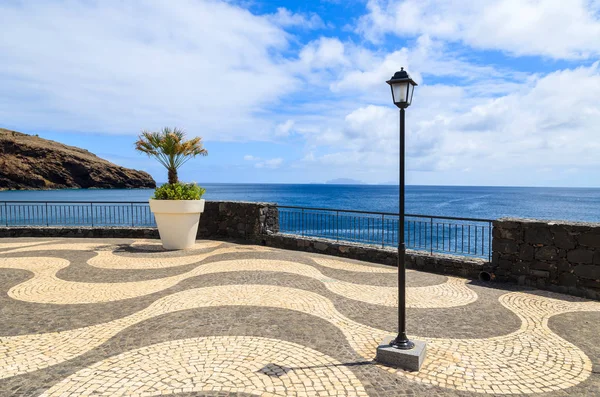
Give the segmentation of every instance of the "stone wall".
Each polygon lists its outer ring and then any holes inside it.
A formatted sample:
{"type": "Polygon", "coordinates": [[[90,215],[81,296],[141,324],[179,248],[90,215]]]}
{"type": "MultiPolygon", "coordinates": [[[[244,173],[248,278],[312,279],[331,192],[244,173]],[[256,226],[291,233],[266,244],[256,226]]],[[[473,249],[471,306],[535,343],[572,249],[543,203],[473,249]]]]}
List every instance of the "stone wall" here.
{"type": "Polygon", "coordinates": [[[544,221],[524,219],[503,218],[495,221],[493,227],[492,262],[488,270],[500,281],[512,281],[524,285],[596,299],[600,299],[600,224],[559,221],[544,221]]]}
{"type": "MultiPolygon", "coordinates": [[[[387,248],[344,242],[336,242],[332,240],[312,238],[281,234],[263,235],[262,244],[278,248],[311,252],[395,266],[397,262],[397,249],[387,248]]],[[[478,278],[486,263],[483,259],[446,255],[408,250],[406,257],[406,264],[407,268],[447,275],[454,275],[474,279],[478,278]]]]}
{"type": "Polygon", "coordinates": [[[279,222],[278,211],[274,203],[230,202],[232,201],[207,201],[205,204],[205,212],[202,214],[198,231],[198,238],[212,238],[241,239],[255,242],[260,240],[261,236],[270,233],[277,233],[279,230],[279,222]]]}
{"type": "Polygon", "coordinates": [[[20,227],[13,226],[9,227],[0,227],[0,237],[37,237],[52,238],[63,237],[86,238],[137,238],[150,239],[159,238],[158,230],[154,228],[109,227],[66,227],[26,226],[20,227]]]}
{"type": "MultiPolygon", "coordinates": [[[[278,212],[274,204],[265,203],[230,202],[222,201],[206,201],[205,210],[201,217],[198,232],[198,238],[232,239],[259,242],[261,237],[269,233],[277,233],[279,227],[278,212]]],[[[14,227],[0,227],[0,237],[47,237],[130,238],[159,238],[157,228],[109,227],[14,227]]]]}

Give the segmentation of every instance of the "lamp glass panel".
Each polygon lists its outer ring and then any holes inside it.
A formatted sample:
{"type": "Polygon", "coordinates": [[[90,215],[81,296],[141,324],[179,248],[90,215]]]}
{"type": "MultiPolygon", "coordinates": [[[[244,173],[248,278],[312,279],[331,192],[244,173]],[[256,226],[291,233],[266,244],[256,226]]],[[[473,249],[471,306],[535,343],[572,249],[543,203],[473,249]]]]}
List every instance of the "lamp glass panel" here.
{"type": "Polygon", "coordinates": [[[408,98],[407,103],[409,106],[412,102],[413,95],[414,91],[414,85],[412,84],[408,84],[408,98]]]}
{"type": "Polygon", "coordinates": [[[393,98],[395,104],[401,103],[405,103],[407,100],[407,88],[408,82],[406,81],[404,82],[400,82],[392,84],[393,98]]]}

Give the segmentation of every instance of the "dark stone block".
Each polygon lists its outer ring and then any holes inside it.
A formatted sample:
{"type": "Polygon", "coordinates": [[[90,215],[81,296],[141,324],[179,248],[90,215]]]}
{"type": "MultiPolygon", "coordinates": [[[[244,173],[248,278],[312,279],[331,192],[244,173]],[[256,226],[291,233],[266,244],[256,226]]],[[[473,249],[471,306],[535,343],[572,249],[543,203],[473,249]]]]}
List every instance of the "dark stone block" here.
{"type": "Polygon", "coordinates": [[[314,244],[315,249],[319,250],[320,251],[324,251],[328,249],[328,245],[324,243],[320,242],[314,244]]]}
{"type": "Polygon", "coordinates": [[[492,243],[493,249],[493,250],[498,252],[501,253],[513,253],[518,252],[519,247],[518,244],[511,240],[499,239],[494,239],[492,243]]]}
{"type": "Polygon", "coordinates": [[[600,250],[599,250],[595,252],[593,258],[593,263],[597,265],[600,265],[600,250]]]}
{"type": "Polygon", "coordinates": [[[599,291],[600,293],[600,282],[599,280],[587,279],[579,279],[579,283],[578,283],[580,287],[591,288],[599,291]]]}
{"type": "Polygon", "coordinates": [[[556,263],[558,271],[563,272],[569,272],[571,271],[573,267],[570,262],[564,259],[559,259],[556,263]]]}
{"type": "Polygon", "coordinates": [[[539,226],[537,227],[531,227],[526,229],[524,235],[524,239],[526,243],[534,244],[553,245],[553,236],[548,227],[539,226]]]}
{"type": "Polygon", "coordinates": [[[556,248],[548,246],[545,246],[538,249],[537,250],[535,254],[535,258],[540,260],[544,260],[551,261],[556,260],[558,257],[558,252],[556,248]]]}
{"type": "Polygon", "coordinates": [[[550,271],[550,270],[555,267],[551,264],[546,262],[535,261],[537,262],[533,262],[530,266],[531,269],[541,270],[550,271]]]}
{"type": "Polygon", "coordinates": [[[529,274],[531,262],[520,261],[514,263],[510,270],[511,273],[515,275],[529,274]]]}
{"type": "Polygon", "coordinates": [[[496,227],[492,228],[492,238],[501,238],[501,230],[503,230],[503,228],[499,227],[496,227]]]}
{"type": "Polygon", "coordinates": [[[559,284],[567,287],[576,286],[577,284],[578,278],[575,274],[571,273],[561,273],[558,279],[559,280],[559,284]]]}
{"type": "Polygon", "coordinates": [[[557,285],[556,292],[557,292],[565,294],[568,294],[569,287],[560,285],[558,287],[557,285]]]}
{"type": "Polygon", "coordinates": [[[600,248],[600,233],[596,232],[589,232],[591,233],[586,233],[579,235],[577,239],[578,239],[579,244],[585,246],[595,248],[600,248]]]}
{"type": "Polygon", "coordinates": [[[536,280],[536,286],[541,289],[545,289],[546,287],[546,283],[545,279],[541,278],[540,278],[536,280]]]}
{"type": "Polygon", "coordinates": [[[513,261],[512,261],[505,259],[501,259],[498,263],[499,268],[504,269],[511,269],[513,266],[513,261]]]}
{"type": "Polygon", "coordinates": [[[505,220],[503,219],[493,220],[493,228],[516,229],[520,227],[521,227],[521,223],[517,221],[505,220]]]}
{"type": "MultiPolygon", "coordinates": [[[[492,258],[492,263],[497,263],[499,260],[501,256],[500,253],[494,250],[493,249],[492,258]]],[[[493,243],[492,244],[493,246],[493,243]]]]}
{"type": "Polygon", "coordinates": [[[577,287],[567,287],[568,289],[568,294],[575,296],[582,296],[586,293],[577,287]]]}
{"type": "Polygon", "coordinates": [[[578,248],[567,253],[567,258],[570,262],[588,264],[592,264],[594,252],[587,249],[582,248],[578,248]]]}
{"type": "Polygon", "coordinates": [[[537,277],[549,278],[550,277],[550,273],[549,271],[537,270],[530,270],[530,274],[537,277]]]}
{"type": "Polygon", "coordinates": [[[531,245],[523,244],[522,244],[519,249],[519,258],[525,261],[530,261],[534,259],[534,249],[531,245]]]}
{"type": "Polygon", "coordinates": [[[494,238],[498,238],[511,240],[515,240],[519,241],[522,240],[522,232],[521,228],[513,228],[497,227],[492,230],[492,234],[494,238]]]}
{"type": "Polygon", "coordinates": [[[575,238],[562,226],[555,226],[551,228],[551,230],[554,236],[554,243],[558,248],[562,248],[568,250],[575,248],[576,244],[575,238]]]}
{"type": "Polygon", "coordinates": [[[582,278],[594,280],[600,280],[600,266],[592,265],[579,265],[575,267],[574,272],[577,276],[582,278]]]}

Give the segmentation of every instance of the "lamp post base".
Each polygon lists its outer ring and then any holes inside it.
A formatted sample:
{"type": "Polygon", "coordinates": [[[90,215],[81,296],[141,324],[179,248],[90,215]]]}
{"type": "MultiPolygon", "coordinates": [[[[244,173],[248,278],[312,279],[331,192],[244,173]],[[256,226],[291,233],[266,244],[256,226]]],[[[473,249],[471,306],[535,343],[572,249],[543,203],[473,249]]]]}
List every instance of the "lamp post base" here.
{"type": "Polygon", "coordinates": [[[398,340],[398,338],[395,339],[391,341],[390,341],[389,345],[397,349],[405,350],[409,350],[414,349],[415,345],[412,341],[405,339],[407,340],[398,340]]]}
{"type": "Polygon", "coordinates": [[[412,348],[400,347],[395,345],[395,337],[391,336],[383,339],[382,344],[378,346],[375,360],[382,364],[399,368],[410,371],[419,371],[425,359],[426,353],[426,342],[416,340],[406,341],[414,346],[412,348]]]}

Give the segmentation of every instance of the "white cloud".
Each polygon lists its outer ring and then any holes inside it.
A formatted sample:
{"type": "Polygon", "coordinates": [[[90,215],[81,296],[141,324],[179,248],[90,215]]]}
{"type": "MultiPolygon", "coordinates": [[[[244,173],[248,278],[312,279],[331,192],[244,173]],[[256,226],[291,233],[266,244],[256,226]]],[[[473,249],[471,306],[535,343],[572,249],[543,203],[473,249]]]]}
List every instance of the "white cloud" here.
{"type": "Polygon", "coordinates": [[[295,89],[296,81],[272,55],[271,51],[280,51],[288,45],[288,36],[286,32],[263,17],[256,16],[241,8],[223,2],[182,0],[174,4],[158,1],[133,1],[71,2],[67,3],[38,1],[22,3],[3,2],[0,6],[3,33],[0,37],[0,50],[3,60],[0,64],[0,117],[4,123],[26,129],[46,129],[137,134],[142,127],[151,129],[169,125],[182,125],[193,135],[202,135],[208,140],[247,139],[250,130],[254,139],[264,139],[273,133],[275,122],[255,115],[263,107],[277,102],[282,95],[295,89]]]}
{"type": "Polygon", "coordinates": [[[294,13],[285,8],[281,7],[278,8],[276,13],[268,15],[267,19],[279,26],[286,27],[299,27],[307,29],[321,29],[327,27],[323,21],[317,14],[313,13],[308,14],[294,13]]]}
{"type": "MultiPolygon", "coordinates": [[[[487,183],[487,177],[497,171],[506,184],[543,173],[546,181],[558,174],[574,176],[600,167],[598,140],[600,76],[598,64],[536,75],[479,63],[485,56],[450,42],[463,42],[476,48],[499,49],[516,54],[540,54],[552,57],[581,57],[598,55],[597,13],[590,13],[596,3],[577,0],[561,7],[567,28],[550,27],[558,3],[553,0],[537,0],[536,18],[531,1],[489,0],[483,3],[434,0],[391,2],[369,1],[369,14],[359,21],[363,33],[374,40],[390,33],[413,38],[401,47],[374,47],[363,42],[323,36],[290,35],[284,27],[320,28],[317,14],[295,14],[285,8],[266,16],[255,15],[238,6],[222,2],[181,0],[175,6],[158,0],[83,2],[40,2],[0,3],[3,33],[0,37],[0,121],[25,129],[137,134],[140,129],[177,125],[208,140],[276,140],[280,145],[269,155],[242,157],[249,167],[274,170],[269,175],[295,170],[297,180],[323,180],[346,177],[372,182],[387,182],[397,179],[398,143],[398,114],[385,81],[403,65],[420,84],[407,114],[407,164],[412,174],[429,178],[415,183],[487,183]],[[503,15],[502,23],[495,21],[494,15],[503,15]]],[[[275,147],[265,142],[261,154],[275,147]]],[[[228,159],[209,157],[226,165],[228,159]]]]}
{"type": "MultiPolygon", "coordinates": [[[[467,98],[464,107],[443,107],[450,100],[460,100],[467,90],[461,87],[433,86],[420,87],[417,93],[420,106],[407,109],[407,167],[413,175],[425,173],[438,176],[434,183],[449,183],[448,176],[475,183],[511,185],[536,182],[534,175],[552,170],[553,174],[543,176],[542,180],[549,184],[556,180],[565,181],[566,170],[600,170],[600,142],[597,131],[600,120],[600,106],[596,96],[600,89],[600,64],[596,63],[591,66],[563,70],[529,80],[515,92],[498,97],[467,98]]],[[[309,140],[316,140],[321,154],[312,153],[304,161],[305,167],[316,169],[326,166],[344,170],[340,175],[378,182],[394,180],[398,159],[398,111],[391,107],[368,105],[354,110],[347,115],[342,123],[330,123],[319,132],[311,133],[309,140]]],[[[593,185],[594,181],[578,179],[580,184],[593,185]]],[[[422,178],[411,183],[424,183],[422,178]]]]}
{"type": "Polygon", "coordinates": [[[502,168],[514,166],[552,166],[557,167],[600,166],[600,157],[596,155],[600,149],[600,142],[597,138],[597,127],[600,122],[600,108],[596,93],[600,91],[600,65],[596,63],[590,67],[583,67],[558,71],[536,80],[515,93],[485,102],[462,114],[457,114],[449,121],[446,136],[438,150],[452,158],[458,163],[464,162],[463,158],[480,158],[487,164],[502,168]]]}
{"type": "Polygon", "coordinates": [[[330,68],[346,64],[348,61],[345,55],[345,46],[339,39],[333,38],[321,37],[319,39],[309,43],[301,50],[299,55],[300,63],[312,68],[320,69],[321,68],[330,68]]]}
{"type": "Polygon", "coordinates": [[[367,62],[348,61],[353,66],[340,72],[338,80],[331,83],[331,88],[334,92],[353,91],[358,91],[374,93],[379,98],[387,99],[389,95],[383,95],[383,91],[389,92],[389,87],[385,83],[401,66],[409,71],[413,79],[419,83],[423,82],[423,76],[433,76],[447,78],[449,84],[466,85],[473,94],[479,95],[500,94],[509,92],[515,89],[515,83],[520,84],[528,78],[528,74],[507,70],[499,70],[491,66],[479,65],[471,62],[462,55],[452,51],[440,40],[434,40],[425,35],[418,38],[414,46],[410,47],[405,47],[389,53],[367,53],[363,50],[359,56],[367,62]]]}
{"type": "Polygon", "coordinates": [[[401,36],[411,36],[424,34],[451,41],[459,41],[476,48],[501,50],[517,55],[541,55],[553,58],[585,58],[598,56],[600,52],[600,3],[596,0],[510,0],[463,1],[442,0],[369,0],[367,7],[369,12],[359,20],[358,30],[371,40],[378,41],[384,34],[393,34],[401,36]]]}
{"type": "Polygon", "coordinates": [[[284,122],[277,125],[275,135],[281,137],[288,136],[293,128],[295,124],[293,120],[289,119],[288,120],[284,122]]]}
{"type": "MultiPolygon", "coordinates": [[[[351,70],[344,74],[340,80],[331,85],[332,90],[336,91],[347,90],[353,90],[366,91],[375,86],[379,86],[384,87],[384,83],[399,69],[401,64],[409,70],[413,70],[408,61],[408,52],[405,48],[387,55],[382,59],[378,59],[374,56],[373,62],[364,69],[357,69],[351,70]]],[[[412,78],[418,78],[414,72],[412,78]]]]}
{"type": "Polygon", "coordinates": [[[250,155],[245,155],[243,160],[247,161],[254,162],[254,168],[261,168],[276,169],[280,167],[284,162],[283,158],[276,158],[268,159],[264,160],[259,157],[254,156],[250,155]]]}
{"type": "Polygon", "coordinates": [[[274,169],[279,168],[283,163],[285,161],[281,158],[272,158],[274,159],[270,159],[256,163],[255,166],[257,168],[265,168],[274,169]]]}

